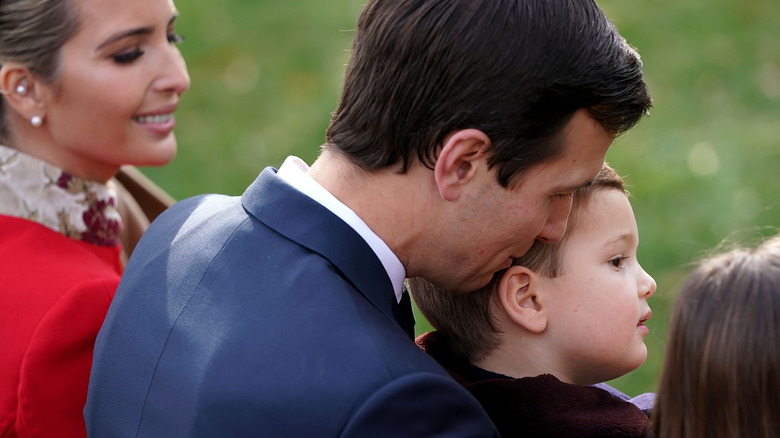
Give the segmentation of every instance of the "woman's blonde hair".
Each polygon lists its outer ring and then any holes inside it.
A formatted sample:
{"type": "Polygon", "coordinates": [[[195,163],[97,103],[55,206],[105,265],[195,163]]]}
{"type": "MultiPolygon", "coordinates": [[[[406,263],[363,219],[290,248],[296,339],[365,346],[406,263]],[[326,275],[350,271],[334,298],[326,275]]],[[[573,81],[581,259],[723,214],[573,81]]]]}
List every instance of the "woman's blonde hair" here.
{"type": "MultiPolygon", "coordinates": [[[[1,0],[0,5],[0,65],[10,62],[15,62],[27,67],[36,78],[47,83],[53,82],[59,74],[61,65],[60,55],[62,46],[78,31],[79,22],[71,0],[1,0]]],[[[6,132],[4,108],[0,100],[0,136],[5,137],[6,132]]]]}

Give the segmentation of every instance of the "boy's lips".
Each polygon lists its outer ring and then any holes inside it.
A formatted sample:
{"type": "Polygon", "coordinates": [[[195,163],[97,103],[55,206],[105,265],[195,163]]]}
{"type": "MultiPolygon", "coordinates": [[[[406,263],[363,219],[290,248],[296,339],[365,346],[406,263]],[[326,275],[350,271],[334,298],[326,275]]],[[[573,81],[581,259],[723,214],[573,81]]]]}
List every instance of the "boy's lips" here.
{"type": "Polygon", "coordinates": [[[648,320],[649,320],[652,314],[652,313],[649,309],[646,314],[643,316],[641,318],[637,324],[636,327],[639,332],[643,338],[649,334],[649,329],[644,323],[648,320]]]}

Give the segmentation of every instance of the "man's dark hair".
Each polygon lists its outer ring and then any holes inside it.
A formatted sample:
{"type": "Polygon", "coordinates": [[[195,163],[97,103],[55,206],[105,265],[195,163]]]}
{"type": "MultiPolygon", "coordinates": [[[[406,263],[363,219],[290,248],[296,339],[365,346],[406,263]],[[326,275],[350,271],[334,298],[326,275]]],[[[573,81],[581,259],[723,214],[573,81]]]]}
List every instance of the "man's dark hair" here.
{"type": "Polygon", "coordinates": [[[455,130],[473,128],[483,131],[491,140],[493,153],[489,165],[498,165],[498,183],[507,188],[530,166],[553,159],[563,151],[558,135],[577,109],[583,108],[611,134],[616,135],[632,127],[648,110],[652,102],[642,77],[640,56],[630,47],[593,0],[370,0],[360,17],[340,103],[327,130],[327,146],[345,154],[357,165],[372,172],[401,162],[404,173],[415,158],[431,168],[446,136],[455,130]]]}

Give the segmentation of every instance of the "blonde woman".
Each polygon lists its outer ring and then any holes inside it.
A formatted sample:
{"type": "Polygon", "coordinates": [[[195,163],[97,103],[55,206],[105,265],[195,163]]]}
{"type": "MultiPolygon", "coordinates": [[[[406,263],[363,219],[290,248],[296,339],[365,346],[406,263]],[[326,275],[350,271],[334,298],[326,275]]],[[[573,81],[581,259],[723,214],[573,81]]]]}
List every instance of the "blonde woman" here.
{"type": "Polygon", "coordinates": [[[86,435],[82,411],[85,403],[94,342],[122,273],[120,234],[123,228],[116,189],[111,181],[123,165],[165,165],[175,156],[177,145],[173,131],[178,100],[190,83],[185,64],[176,44],[180,40],[173,29],[177,13],[170,0],[106,1],[102,0],[2,0],[0,10],[0,292],[0,437],[52,436],[79,437],[86,435]]]}

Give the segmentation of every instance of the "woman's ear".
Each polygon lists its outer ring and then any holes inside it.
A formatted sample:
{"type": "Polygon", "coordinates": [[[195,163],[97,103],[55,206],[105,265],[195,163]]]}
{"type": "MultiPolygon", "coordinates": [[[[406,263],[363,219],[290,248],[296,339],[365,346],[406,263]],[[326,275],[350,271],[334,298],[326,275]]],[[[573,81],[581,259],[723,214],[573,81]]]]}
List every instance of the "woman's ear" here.
{"type": "Polygon", "coordinates": [[[491,145],[489,137],[482,131],[475,129],[463,129],[451,133],[445,140],[434,167],[434,175],[441,197],[447,201],[453,201],[459,198],[463,188],[466,184],[473,180],[479,167],[480,160],[487,161],[489,149],[491,145]]]}
{"type": "Polygon", "coordinates": [[[36,78],[26,66],[13,62],[4,63],[0,69],[0,89],[8,105],[12,108],[24,118],[28,120],[35,116],[43,117],[43,104],[38,91],[36,78]]]}
{"type": "Polygon", "coordinates": [[[516,324],[528,331],[537,334],[541,333],[546,329],[548,321],[542,297],[538,290],[540,277],[535,273],[524,266],[510,266],[502,276],[499,285],[498,291],[500,302],[509,318],[516,324]]]}

